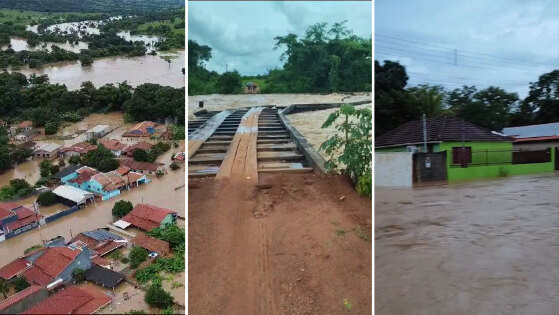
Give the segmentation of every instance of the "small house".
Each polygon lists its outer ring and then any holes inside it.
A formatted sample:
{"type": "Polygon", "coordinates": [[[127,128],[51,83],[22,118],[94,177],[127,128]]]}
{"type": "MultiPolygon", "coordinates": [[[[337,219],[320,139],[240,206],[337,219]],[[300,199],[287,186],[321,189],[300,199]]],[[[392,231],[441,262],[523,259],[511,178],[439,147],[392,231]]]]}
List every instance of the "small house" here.
{"type": "Polygon", "coordinates": [[[144,121],[139,123],[132,127],[132,128],[122,135],[124,137],[150,137],[156,133],[157,123],[150,121],[144,121]]]}
{"type": "Polygon", "coordinates": [[[110,150],[113,154],[114,155],[118,157],[121,156],[121,155],[128,146],[128,145],[125,144],[115,139],[101,139],[100,141],[99,139],[99,144],[103,145],[106,148],[110,150]]]}
{"type": "Polygon", "coordinates": [[[91,151],[97,149],[97,145],[92,145],[91,143],[87,142],[81,142],[68,147],[64,148],[60,150],[60,156],[64,158],[70,157],[73,156],[81,156],[85,155],[91,151]]]}
{"type": "Polygon", "coordinates": [[[92,286],[77,286],[73,285],[62,289],[24,312],[21,314],[93,314],[97,312],[102,308],[111,303],[111,297],[100,290],[92,286]]]}
{"type": "Polygon", "coordinates": [[[0,314],[19,314],[31,307],[48,298],[48,290],[40,286],[36,285],[31,285],[25,289],[14,294],[5,299],[0,302],[0,314]]]}
{"type": "Polygon", "coordinates": [[[58,196],[61,203],[71,207],[74,206],[83,206],[87,204],[87,202],[94,202],[95,197],[93,193],[68,185],[61,185],[54,189],[52,192],[58,196]]]}
{"type": "Polygon", "coordinates": [[[50,159],[56,158],[59,151],[61,147],[59,144],[53,143],[45,143],[37,146],[35,150],[33,152],[33,156],[37,158],[41,158],[50,159]]]}
{"type": "Polygon", "coordinates": [[[170,251],[170,247],[168,242],[159,239],[154,237],[149,236],[143,233],[137,233],[135,237],[131,239],[131,243],[135,246],[141,247],[151,252],[156,252],[159,256],[164,256],[168,255],[170,251]]]}
{"type": "Polygon", "coordinates": [[[27,121],[22,121],[22,122],[18,124],[17,128],[23,130],[23,131],[27,131],[33,129],[33,125],[32,121],[26,120],[27,121]]]}
{"type": "Polygon", "coordinates": [[[139,149],[147,151],[151,149],[153,146],[154,145],[148,142],[142,141],[135,144],[129,146],[124,149],[123,152],[125,155],[129,157],[133,157],[133,154],[134,150],[139,149]]]}
{"type": "Polygon", "coordinates": [[[33,140],[37,135],[38,137],[39,132],[33,129],[27,129],[20,132],[15,135],[15,141],[22,142],[27,142],[33,140]]]}
{"type": "Polygon", "coordinates": [[[107,134],[111,131],[111,127],[107,125],[96,125],[96,126],[86,131],[86,136],[87,140],[95,139],[99,139],[107,134]]]}
{"type": "Polygon", "coordinates": [[[135,161],[131,159],[126,159],[122,161],[123,165],[129,168],[133,171],[142,174],[153,175],[157,173],[159,171],[163,171],[164,169],[164,164],[160,163],[141,162],[135,161]]]}
{"type": "Polygon", "coordinates": [[[185,152],[181,152],[177,154],[173,157],[173,160],[178,163],[185,163],[186,157],[186,156],[185,152]]]}
{"type": "Polygon", "coordinates": [[[171,224],[175,222],[177,213],[171,210],[147,204],[137,204],[132,211],[122,218],[114,223],[114,225],[120,228],[125,229],[130,226],[136,227],[145,231],[149,231],[155,228],[163,227],[167,224],[171,224]]]}
{"type": "Polygon", "coordinates": [[[0,203],[0,224],[1,232],[0,238],[3,239],[16,235],[34,228],[38,226],[40,221],[43,217],[42,215],[28,208],[12,202],[5,203],[0,203]]]}
{"type": "Polygon", "coordinates": [[[69,180],[78,169],[82,167],[83,166],[77,165],[70,165],[56,173],[51,176],[52,179],[58,184],[60,184],[69,180]]]}
{"type": "Polygon", "coordinates": [[[533,125],[504,128],[502,133],[514,138],[513,147],[520,150],[543,150],[551,147],[558,148],[559,146],[559,122],[552,123],[533,125]]]}
{"type": "Polygon", "coordinates": [[[88,247],[90,251],[91,258],[99,256],[101,257],[107,255],[113,251],[126,246],[127,240],[117,235],[112,233],[105,229],[97,229],[95,230],[83,232],[75,236],[69,243],[78,248],[88,247]]]}

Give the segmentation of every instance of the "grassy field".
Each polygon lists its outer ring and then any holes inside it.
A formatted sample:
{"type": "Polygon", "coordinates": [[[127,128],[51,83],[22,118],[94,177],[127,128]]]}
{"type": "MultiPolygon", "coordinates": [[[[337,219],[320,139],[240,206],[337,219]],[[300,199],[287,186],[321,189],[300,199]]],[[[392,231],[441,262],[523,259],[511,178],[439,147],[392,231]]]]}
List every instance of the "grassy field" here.
{"type": "Polygon", "coordinates": [[[76,16],[77,15],[81,16],[95,18],[100,14],[94,13],[70,13],[72,12],[64,13],[51,13],[41,12],[27,11],[4,9],[0,9],[0,23],[11,22],[15,24],[25,25],[32,24],[37,24],[40,20],[50,18],[58,17],[63,18],[72,15],[76,16]]]}
{"type": "Polygon", "coordinates": [[[185,33],[185,29],[183,25],[183,27],[179,29],[175,29],[174,25],[181,23],[184,25],[184,19],[179,18],[175,18],[175,20],[171,21],[172,20],[157,21],[143,24],[138,27],[138,32],[142,34],[153,34],[153,32],[150,32],[148,28],[151,26],[154,30],[155,29],[161,25],[165,25],[169,27],[172,31],[175,34],[179,34],[184,35],[185,33]]]}

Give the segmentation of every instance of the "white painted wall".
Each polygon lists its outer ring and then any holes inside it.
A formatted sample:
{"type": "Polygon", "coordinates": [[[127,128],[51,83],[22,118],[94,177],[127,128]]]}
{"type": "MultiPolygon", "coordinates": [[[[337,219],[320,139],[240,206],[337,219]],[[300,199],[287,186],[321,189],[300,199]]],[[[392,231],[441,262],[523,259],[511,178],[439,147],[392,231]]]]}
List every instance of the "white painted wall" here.
{"type": "Polygon", "coordinates": [[[374,166],[375,180],[375,186],[382,187],[412,187],[412,168],[413,166],[412,153],[406,152],[375,152],[375,162],[374,166]]]}

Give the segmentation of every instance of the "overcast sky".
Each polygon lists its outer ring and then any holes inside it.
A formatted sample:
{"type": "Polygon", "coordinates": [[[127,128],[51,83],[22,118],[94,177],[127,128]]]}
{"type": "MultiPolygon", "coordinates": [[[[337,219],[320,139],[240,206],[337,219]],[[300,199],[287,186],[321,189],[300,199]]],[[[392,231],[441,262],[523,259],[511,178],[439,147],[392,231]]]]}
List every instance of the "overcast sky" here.
{"type": "Polygon", "coordinates": [[[241,1],[229,2],[194,2],[188,1],[188,37],[200,44],[207,45],[212,48],[212,58],[207,65],[208,70],[214,70],[220,73],[225,71],[227,63],[229,70],[236,69],[243,75],[266,74],[268,69],[281,67],[282,63],[278,60],[283,50],[273,50],[275,42],[274,37],[292,33],[302,36],[309,25],[321,22],[333,23],[348,20],[346,25],[357,35],[367,38],[371,38],[372,16],[371,2],[347,2],[343,1],[333,2],[245,2],[241,1]]]}
{"type": "Polygon", "coordinates": [[[484,89],[489,85],[496,85],[512,92],[517,92],[521,98],[527,95],[530,82],[536,81],[539,75],[559,68],[559,0],[490,0],[449,1],[445,0],[376,0],[375,5],[375,60],[398,60],[407,66],[411,84],[425,82],[444,85],[449,88],[455,88],[465,84],[472,84],[484,89]]]}

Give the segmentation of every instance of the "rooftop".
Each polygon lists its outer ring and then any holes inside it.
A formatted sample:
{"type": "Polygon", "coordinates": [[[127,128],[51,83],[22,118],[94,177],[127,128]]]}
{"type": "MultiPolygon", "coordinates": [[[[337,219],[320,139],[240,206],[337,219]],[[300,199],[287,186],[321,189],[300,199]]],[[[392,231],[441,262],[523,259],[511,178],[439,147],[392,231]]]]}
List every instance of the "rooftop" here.
{"type": "Polygon", "coordinates": [[[111,127],[107,125],[96,125],[96,126],[88,130],[87,132],[92,132],[97,133],[105,131],[108,127],[109,128],[111,127]]]}
{"type": "MultiPolygon", "coordinates": [[[[426,119],[426,123],[427,143],[435,143],[447,141],[506,141],[513,142],[512,138],[500,135],[483,128],[457,118],[453,116],[445,115],[426,119]]],[[[397,128],[375,138],[375,147],[385,147],[396,146],[417,145],[423,143],[423,120],[415,120],[407,123],[397,128]]]]}
{"type": "Polygon", "coordinates": [[[504,128],[502,132],[507,135],[515,138],[516,139],[542,138],[555,137],[559,138],[559,122],[544,124],[513,127],[504,128]]]}
{"type": "Polygon", "coordinates": [[[138,233],[135,237],[131,239],[132,244],[146,249],[151,252],[155,252],[161,255],[166,255],[169,251],[169,243],[154,237],[149,236],[143,233],[138,233]]]}
{"type": "Polygon", "coordinates": [[[51,176],[56,179],[60,179],[73,173],[77,171],[77,170],[82,167],[78,165],[71,165],[63,169],[57,173],[53,175],[51,176]]]}
{"type": "Polygon", "coordinates": [[[99,142],[99,144],[101,144],[106,148],[113,151],[117,151],[124,150],[127,146],[127,145],[115,139],[100,139],[99,142]]]}
{"type": "Polygon", "coordinates": [[[34,151],[34,152],[39,151],[54,152],[59,149],[60,149],[61,146],[59,144],[53,143],[46,143],[38,145],[34,151]]]}
{"type": "Polygon", "coordinates": [[[81,203],[94,196],[93,194],[87,191],[79,189],[69,185],[61,185],[54,189],[53,192],[54,193],[59,196],[77,203],[81,203]]]}
{"type": "Polygon", "coordinates": [[[176,212],[168,209],[162,208],[147,204],[137,204],[130,213],[129,213],[120,220],[128,222],[135,226],[143,229],[148,231],[155,228],[159,227],[167,215],[172,214],[176,214],[176,212]]]}
{"type": "Polygon", "coordinates": [[[117,286],[120,282],[124,280],[124,275],[109,269],[100,266],[95,263],[91,268],[86,271],[85,276],[86,280],[90,281],[108,288],[113,288],[117,286]]]}
{"type": "Polygon", "coordinates": [[[41,286],[35,285],[33,285],[29,287],[8,297],[0,302],[0,311],[5,309],[20,301],[29,296],[43,289],[41,286]]]}
{"type": "Polygon", "coordinates": [[[23,312],[23,314],[91,314],[111,302],[111,298],[102,292],[92,287],[83,287],[71,286],[59,291],[45,300],[23,312]]]}

